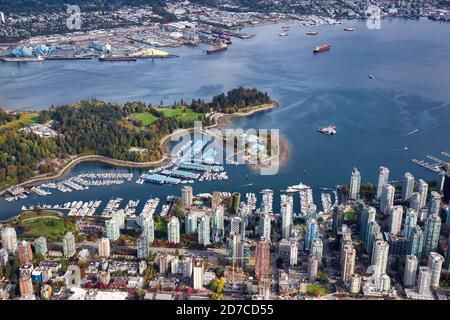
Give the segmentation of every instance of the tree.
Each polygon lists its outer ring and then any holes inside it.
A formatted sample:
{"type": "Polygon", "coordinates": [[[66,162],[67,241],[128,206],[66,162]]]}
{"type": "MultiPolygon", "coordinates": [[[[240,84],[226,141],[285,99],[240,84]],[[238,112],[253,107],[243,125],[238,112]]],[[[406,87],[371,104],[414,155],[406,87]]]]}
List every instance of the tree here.
{"type": "Polygon", "coordinates": [[[224,276],[224,268],[221,266],[217,266],[215,270],[215,272],[216,276],[220,278],[224,276]]]}
{"type": "Polygon", "coordinates": [[[40,253],[35,253],[34,257],[35,261],[35,263],[39,265],[41,262],[45,260],[45,257],[40,253]]]}
{"type": "Polygon", "coordinates": [[[147,281],[151,280],[153,277],[155,273],[154,269],[152,265],[148,265],[146,271],[145,270],[144,280],[147,281]]]}

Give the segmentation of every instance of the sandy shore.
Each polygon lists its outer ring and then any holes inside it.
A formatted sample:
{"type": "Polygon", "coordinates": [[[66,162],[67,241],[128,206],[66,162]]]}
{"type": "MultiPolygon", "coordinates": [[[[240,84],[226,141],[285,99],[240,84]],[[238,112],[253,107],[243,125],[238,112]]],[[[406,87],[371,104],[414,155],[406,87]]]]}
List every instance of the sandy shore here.
{"type": "MultiPolygon", "coordinates": [[[[150,168],[165,164],[170,161],[171,156],[170,154],[169,145],[172,140],[171,138],[186,132],[193,132],[195,128],[189,128],[185,129],[179,129],[161,139],[160,144],[163,151],[163,156],[160,160],[149,162],[143,162],[141,163],[110,158],[98,155],[90,155],[74,158],[59,171],[53,175],[49,174],[38,176],[14,186],[12,187],[25,187],[64,177],[69,173],[72,168],[82,162],[91,161],[98,161],[120,167],[139,168],[150,168]]],[[[249,116],[256,113],[270,110],[279,106],[278,102],[272,100],[272,102],[252,109],[246,112],[240,112],[232,114],[222,114],[217,117],[215,123],[209,126],[203,127],[203,129],[215,128],[222,129],[228,128],[233,118],[249,116]]],[[[280,153],[279,157],[280,165],[287,159],[288,153],[288,145],[286,141],[280,137],[280,153]]],[[[6,189],[1,191],[0,192],[0,196],[6,193],[6,189]]],[[[251,166],[257,168],[259,166],[251,166]]]]}

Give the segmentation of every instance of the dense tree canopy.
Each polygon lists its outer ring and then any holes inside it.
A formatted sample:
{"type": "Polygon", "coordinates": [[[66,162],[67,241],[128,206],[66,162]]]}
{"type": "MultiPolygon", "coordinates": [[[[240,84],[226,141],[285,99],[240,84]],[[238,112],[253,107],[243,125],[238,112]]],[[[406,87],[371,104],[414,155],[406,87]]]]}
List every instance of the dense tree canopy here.
{"type": "MultiPolygon", "coordinates": [[[[37,174],[49,173],[55,170],[54,159],[66,159],[70,156],[90,154],[95,154],[121,160],[143,162],[159,160],[162,156],[160,141],[163,137],[179,128],[193,127],[193,120],[167,116],[162,110],[141,102],[130,102],[123,105],[110,103],[93,99],[69,105],[53,106],[39,113],[38,121],[43,124],[51,120],[52,129],[56,131],[57,136],[53,138],[45,138],[33,133],[19,131],[20,126],[11,126],[9,122],[16,120],[19,116],[11,113],[7,113],[0,109],[0,189],[25,181],[37,174]],[[151,113],[156,120],[144,127],[129,116],[137,113],[151,113]]],[[[231,113],[243,108],[267,103],[270,99],[267,94],[253,89],[238,88],[214,97],[210,103],[199,100],[193,101],[190,108],[199,113],[205,124],[210,124],[204,114],[213,110],[227,113],[231,113]]],[[[187,108],[186,104],[182,101],[173,105],[177,108],[187,108]]]]}

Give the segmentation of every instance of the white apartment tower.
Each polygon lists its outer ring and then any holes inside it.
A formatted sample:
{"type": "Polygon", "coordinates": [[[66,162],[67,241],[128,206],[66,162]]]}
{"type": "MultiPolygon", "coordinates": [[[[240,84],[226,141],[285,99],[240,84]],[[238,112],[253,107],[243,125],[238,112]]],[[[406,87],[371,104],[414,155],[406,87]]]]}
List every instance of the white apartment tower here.
{"type": "Polygon", "coordinates": [[[389,176],[389,169],[385,167],[381,166],[379,169],[379,176],[377,190],[376,198],[378,199],[380,198],[382,193],[382,189],[384,185],[388,184],[389,176]]]}
{"type": "Polygon", "coordinates": [[[174,216],[172,216],[168,224],[168,242],[176,244],[180,242],[180,224],[178,218],[174,216]]]}
{"type": "Polygon", "coordinates": [[[417,273],[418,264],[418,260],[416,256],[414,255],[407,255],[406,258],[405,268],[404,272],[403,283],[405,287],[407,287],[411,288],[415,286],[417,273]]]}

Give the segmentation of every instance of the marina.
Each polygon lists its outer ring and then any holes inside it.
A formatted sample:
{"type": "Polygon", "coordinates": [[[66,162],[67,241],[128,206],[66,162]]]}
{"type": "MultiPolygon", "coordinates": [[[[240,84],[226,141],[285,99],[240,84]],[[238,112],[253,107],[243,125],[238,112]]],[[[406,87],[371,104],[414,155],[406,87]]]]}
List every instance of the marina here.
{"type": "MultiPolygon", "coordinates": [[[[411,161],[419,166],[424,168],[430,171],[440,174],[445,174],[445,171],[444,166],[448,165],[448,162],[445,161],[441,159],[435,157],[431,155],[427,155],[426,158],[430,160],[434,161],[434,163],[427,162],[423,160],[413,159],[411,161]]],[[[450,154],[446,152],[441,152],[441,154],[450,158],[450,154]]]]}
{"type": "Polygon", "coordinates": [[[43,197],[51,195],[55,192],[70,193],[68,192],[88,190],[91,187],[96,187],[118,185],[131,181],[133,177],[133,173],[102,172],[97,173],[84,173],[59,181],[45,183],[32,187],[28,190],[24,188],[11,188],[7,190],[9,196],[5,196],[5,200],[9,202],[16,201],[27,198],[30,192],[43,197]]]}

